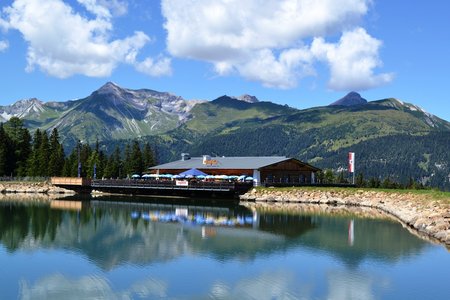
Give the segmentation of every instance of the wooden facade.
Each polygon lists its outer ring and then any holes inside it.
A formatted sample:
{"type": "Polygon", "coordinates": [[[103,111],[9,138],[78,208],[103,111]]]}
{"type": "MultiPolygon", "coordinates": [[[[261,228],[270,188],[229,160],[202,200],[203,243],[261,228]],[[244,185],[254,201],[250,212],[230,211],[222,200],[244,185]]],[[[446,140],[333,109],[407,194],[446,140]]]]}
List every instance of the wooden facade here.
{"type": "Polygon", "coordinates": [[[298,160],[294,159],[291,159],[272,165],[264,167],[260,169],[260,173],[261,183],[286,183],[305,184],[309,184],[314,183],[314,178],[313,174],[320,169],[313,167],[298,160]]]}

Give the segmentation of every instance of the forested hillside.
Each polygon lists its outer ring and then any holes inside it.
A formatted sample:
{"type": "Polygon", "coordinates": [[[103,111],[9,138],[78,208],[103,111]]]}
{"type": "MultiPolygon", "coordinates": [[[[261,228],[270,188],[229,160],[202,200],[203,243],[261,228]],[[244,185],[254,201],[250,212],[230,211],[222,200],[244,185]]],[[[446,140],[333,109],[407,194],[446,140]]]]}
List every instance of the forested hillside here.
{"type": "MultiPolygon", "coordinates": [[[[36,143],[35,130],[50,135],[56,128],[66,156],[70,158],[75,149],[80,148],[80,142],[94,149],[98,147],[107,156],[120,149],[122,160],[126,161],[126,146],[137,140],[155,150],[157,159],[161,163],[179,159],[181,152],[188,152],[194,156],[208,154],[213,156],[282,155],[294,157],[326,169],[332,169],[336,174],[346,170],[346,154],[350,151],[356,152],[358,170],[366,178],[388,178],[402,182],[412,179],[431,186],[448,188],[450,169],[448,153],[450,148],[450,123],[424,111],[420,107],[392,98],[370,101],[353,92],[328,106],[310,108],[301,110],[284,105],[261,101],[248,95],[237,97],[222,96],[212,101],[187,101],[178,96],[146,89],[136,90],[124,89],[112,83],[107,83],[88,97],[78,100],[59,103],[44,103],[35,99],[20,101],[10,106],[0,108],[1,122],[18,116],[29,131],[27,136],[18,137],[17,129],[9,129],[10,138],[14,145],[20,145],[36,143]]],[[[26,163],[19,160],[12,174],[28,174],[22,166],[26,163]]],[[[17,158],[33,151],[33,147],[14,154],[17,158]]],[[[5,128],[13,127],[9,121],[5,128]]],[[[4,174],[12,171],[10,167],[4,174]]]]}

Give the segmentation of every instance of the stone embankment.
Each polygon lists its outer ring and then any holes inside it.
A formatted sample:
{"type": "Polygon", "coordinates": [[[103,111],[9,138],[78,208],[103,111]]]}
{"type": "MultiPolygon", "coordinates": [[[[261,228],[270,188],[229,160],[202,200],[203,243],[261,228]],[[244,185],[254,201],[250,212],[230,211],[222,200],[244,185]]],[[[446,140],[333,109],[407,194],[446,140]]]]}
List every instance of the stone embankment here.
{"type": "Polygon", "coordinates": [[[406,226],[415,230],[421,235],[444,244],[448,247],[450,246],[450,205],[448,201],[442,200],[442,201],[430,199],[425,196],[407,193],[393,193],[362,190],[325,190],[303,189],[253,189],[240,197],[241,201],[262,202],[274,202],[278,206],[283,203],[297,203],[320,204],[348,206],[355,206],[375,208],[385,212],[395,217],[399,220],[406,226]]]}
{"type": "Polygon", "coordinates": [[[0,182],[0,193],[3,194],[17,193],[36,194],[46,194],[50,195],[67,194],[74,194],[73,191],[68,190],[54,186],[49,183],[45,182],[19,182],[15,183],[11,182],[0,182]]]}

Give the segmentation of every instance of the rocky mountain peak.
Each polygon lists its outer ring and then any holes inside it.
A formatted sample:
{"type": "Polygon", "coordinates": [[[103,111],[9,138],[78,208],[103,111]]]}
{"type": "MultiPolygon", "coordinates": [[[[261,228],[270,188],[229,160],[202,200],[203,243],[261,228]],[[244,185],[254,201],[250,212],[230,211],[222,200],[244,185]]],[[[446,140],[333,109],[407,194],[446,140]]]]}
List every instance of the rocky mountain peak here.
{"type": "Polygon", "coordinates": [[[119,94],[124,90],[116,84],[112,82],[108,82],[105,84],[96,91],[99,94],[105,95],[106,94],[119,94]]]}
{"type": "Polygon", "coordinates": [[[255,103],[259,102],[258,98],[254,96],[246,94],[245,94],[243,95],[242,95],[238,97],[234,97],[235,99],[249,103],[255,103]]]}
{"type": "Polygon", "coordinates": [[[342,98],[330,104],[329,106],[349,106],[362,105],[367,104],[368,101],[366,99],[362,98],[360,94],[352,91],[342,98]]]}

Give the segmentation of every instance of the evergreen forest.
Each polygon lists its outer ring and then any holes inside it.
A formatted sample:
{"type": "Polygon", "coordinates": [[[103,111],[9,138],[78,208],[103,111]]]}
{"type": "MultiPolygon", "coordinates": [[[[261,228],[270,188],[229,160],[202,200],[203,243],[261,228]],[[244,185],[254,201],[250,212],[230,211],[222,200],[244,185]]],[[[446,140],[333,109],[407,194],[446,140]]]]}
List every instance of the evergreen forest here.
{"type": "Polygon", "coordinates": [[[57,129],[53,129],[49,136],[46,131],[36,129],[32,136],[28,129],[24,127],[23,121],[15,116],[5,123],[0,123],[0,177],[9,178],[44,178],[54,176],[83,177],[94,178],[125,178],[135,174],[142,174],[147,168],[156,164],[155,152],[147,141],[142,145],[138,140],[128,141],[122,149],[117,144],[109,156],[97,142],[94,147],[86,143],[79,141],[70,153],[66,155],[57,129]]]}

